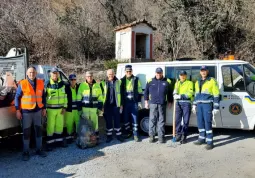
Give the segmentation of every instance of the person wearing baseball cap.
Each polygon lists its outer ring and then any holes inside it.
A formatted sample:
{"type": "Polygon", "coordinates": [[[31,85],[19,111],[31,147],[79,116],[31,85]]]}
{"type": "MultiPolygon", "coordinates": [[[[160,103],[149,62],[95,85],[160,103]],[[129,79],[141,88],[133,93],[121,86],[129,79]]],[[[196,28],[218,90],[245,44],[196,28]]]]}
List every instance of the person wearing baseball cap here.
{"type": "Polygon", "coordinates": [[[182,144],[185,144],[188,133],[188,129],[191,111],[191,103],[193,99],[193,92],[194,94],[193,87],[193,82],[189,81],[187,78],[187,72],[183,70],[184,71],[180,71],[179,76],[179,80],[176,81],[174,88],[173,96],[176,101],[176,131],[177,135],[176,137],[176,141],[181,141],[182,144]],[[181,124],[182,120],[183,118],[183,125],[181,124]]]}
{"type": "Polygon", "coordinates": [[[67,86],[70,93],[70,99],[68,96],[68,104],[67,111],[65,114],[65,118],[66,128],[64,129],[65,135],[65,137],[67,141],[67,143],[72,143],[72,142],[74,138],[74,134],[75,134],[77,129],[78,129],[79,122],[80,116],[79,118],[78,106],[77,95],[80,83],[79,85],[77,82],[77,78],[75,74],[70,74],[69,77],[69,83],[71,83],[67,86]],[[74,129],[74,124],[76,129],[75,131],[74,129]]]}
{"type": "Polygon", "coordinates": [[[209,71],[207,66],[201,66],[200,71],[201,78],[195,83],[195,99],[193,103],[193,107],[192,110],[195,115],[196,112],[197,116],[197,122],[199,131],[199,135],[198,140],[193,144],[197,145],[201,145],[205,143],[207,144],[205,148],[209,150],[213,149],[214,145],[213,144],[213,140],[212,121],[213,115],[216,115],[219,111],[219,88],[217,82],[213,77],[209,77],[209,71]]]}
{"type": "Polygon", "coordinates": [[[126,65],[125,68],[125,75],[121,80],[121,97],[123,105],[124,128],[123,133],[124,131],[124,137],[127,138],[131,136],[133,131],[134,140],[135,142],[139,142],[140,140],[138,130],[138,108],[141,107],[141,100],[143,93],[141,83],[138,77],[133,75],[133,72],[132,65],[126,65]]]}
{"type": "Polygon", "coordinates": [[[66,140],[63,135],[64,123],[64,115],[67,109],[68,103],[68,91],[66,86],[64,82],[60,79],[59,75],[59,71],[57,67],[52,67],[50,75],[50,79],[46,85],[46,98],[47,120],[47,151],[52,151],[55,142],[59,143],[63,147],[67,147],[66,140]]]}
{"type": "Polygon", "coordinates": [[[149,135],[150,137],[149,142],[151,143],[155,142],[156,128],[158,124],[158,139],[160,143],[165,143],[165,116],[166,106],[168,102],[169,109],[170,108],[173,101],[173,93],[171,85],[171,80],[164,77],[163,74],[163,69],[159,67],[157,67],[155,73],[156,71],[155,77],[151,79],[147,82],[144,94],[145,106],[145,108],[149,109],[150,107],[149,126],[149,135]],[[150,104],[149,106],[149,102],[150,100],[150,104]]]}

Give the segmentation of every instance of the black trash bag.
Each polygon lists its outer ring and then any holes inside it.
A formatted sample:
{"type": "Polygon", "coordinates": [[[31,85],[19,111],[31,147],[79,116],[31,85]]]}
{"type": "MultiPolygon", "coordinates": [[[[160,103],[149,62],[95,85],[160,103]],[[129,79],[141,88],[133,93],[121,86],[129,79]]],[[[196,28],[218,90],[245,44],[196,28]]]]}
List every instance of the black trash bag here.
{"type": "Polygon", "coordinates": [[[87,148],[94,147],[97,145],[97,139],[95,131],[92,126],[92,124],[90,120],[88,120],[83,114],[80,116],[80,120],[77,132],[77,138],[76,143],[79,148],[83,149],[87,148]]]}

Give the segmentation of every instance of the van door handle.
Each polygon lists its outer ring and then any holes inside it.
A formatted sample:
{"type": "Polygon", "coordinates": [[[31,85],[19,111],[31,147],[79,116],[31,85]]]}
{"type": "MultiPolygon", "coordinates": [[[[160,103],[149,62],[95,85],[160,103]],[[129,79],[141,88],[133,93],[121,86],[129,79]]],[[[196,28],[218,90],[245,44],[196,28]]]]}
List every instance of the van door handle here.
{"type": "Polygon", "coordinates": [[[222,109],[225,109],[225,107],[222,107],[222,109]]]}

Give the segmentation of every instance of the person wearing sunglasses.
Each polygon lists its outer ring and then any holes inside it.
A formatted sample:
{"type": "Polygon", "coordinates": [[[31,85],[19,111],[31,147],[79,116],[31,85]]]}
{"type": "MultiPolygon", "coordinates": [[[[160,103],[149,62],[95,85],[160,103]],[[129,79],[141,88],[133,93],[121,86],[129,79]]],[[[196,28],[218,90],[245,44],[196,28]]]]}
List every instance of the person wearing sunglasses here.
{"type": "Polygon", "coordinates": [[[133,133],[135,142],[139,142],[140,141],[138,131],[138,104],[139,102],[141,106],[141,98],[143,94],[141,83],[138,77],[133,75],[132,65],[126,65],[125,68],[125,75],[121,80],[121,91],[122,95],[121,97],[123,105],[124,128],[124,137],[127,138],[131,136],[130,124],[132,123],[133,133]],[[130,115],[132,119],[130,120],[130,115]]]}

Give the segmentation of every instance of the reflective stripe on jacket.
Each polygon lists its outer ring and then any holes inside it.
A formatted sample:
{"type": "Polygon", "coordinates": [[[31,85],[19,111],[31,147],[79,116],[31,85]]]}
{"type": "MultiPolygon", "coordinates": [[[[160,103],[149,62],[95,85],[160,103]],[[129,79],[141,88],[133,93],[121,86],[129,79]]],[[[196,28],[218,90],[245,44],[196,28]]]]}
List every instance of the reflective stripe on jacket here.
{"type": "Polygon", "coordinates": [[[89,84],[86,82],[81,83],[79,87],[77,96],[77,100],[81,102],[81,106],[84,107],[88,107],[97,108],[101,110],[103,105],[103,100],[102,91],[99,83],[97,83],[94,81],[93,80],[93,85],[91,91],[89,84]]]}
{"type": "Polygon", "coordinates": [[[21,109],[24,109],[31,110],[35,108],[36,108],[36,104],[39,108],[43,108],[44,104],[43,106],[42,98],[44,90],[44,84],[43,80],[37,79],[36,80],[36,90],[35,92],[33,88],[27,79],[23,80],[20,83],[23,94],[21,98],[21,109]]]}
{"type": "Polygon", "coordinates": [[[214,109],[219,109],[219,88],[217,82],[214,78],[210,77],[207,77],[204,82],[202,86],[201,85],[202,79],[198,80],[195,85],[195,100],[193,103],[193,104],[204,103],[213,103],[214,107],[214,109]]]}
{"type": "Polygon", "coordinates": [[[177,100],[179,102],[187,102],[191,103],[193,101],[194,97],[193,98],[194,90],[194,86],[193,82],[192,82],[188,80],[183,81],[185,82],[177,81],[175,84],[173,95],[177,94],[180,95],[181,95],[181,99],[177,100]]]}
{"type": "Polygon", "coordinates": [[[141,83],[138,77],[132,75],[130,79],[127,79],[125,75],[121,80],[121,86],[122,97],[122,102],[123,104],[125,100],[133,100],[135,102],[141,102],[141,98],[143,94],[141,83]]]}
{"type": "Polygon", "coordinates": [[[68,101],[65,87],[64,82],[59,79],[58,82],[55,83],[51,78],[48,84],[47,83],[46,94],[47,95],[46,98],[47,108],[51,108],[55,109],[62,108],[67,108],[67,103],[68,101]]]}
{"type": "Polygon", "coordinates": [[[77,83],[75,87],[76,88],[73,88],[70,86],[71,91],[72,95],[72,108],[73,110],[77,110],[78,108],[78,104],[79,100],[77,99],[78,89],[79,85],[77,83]]]}

